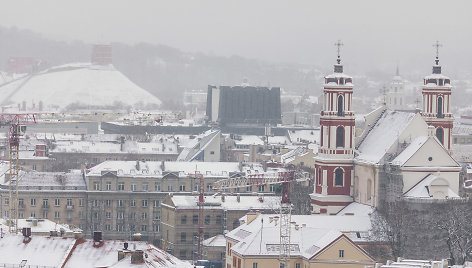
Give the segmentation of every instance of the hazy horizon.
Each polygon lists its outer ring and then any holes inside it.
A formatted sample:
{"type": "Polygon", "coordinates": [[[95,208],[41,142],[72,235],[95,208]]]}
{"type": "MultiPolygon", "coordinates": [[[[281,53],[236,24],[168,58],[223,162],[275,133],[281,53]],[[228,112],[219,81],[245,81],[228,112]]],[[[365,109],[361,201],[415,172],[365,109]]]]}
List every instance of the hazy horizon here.
{"type": "Polygon", "coordinates": [[[109,0],[95,1],[87,0],[75,2],[54,0],[34,1],[19,0],[6,2],[0,12],[0,26],[31,30],[49,38],[68,41],[79,40],[89,43],[103,43],[118,42],[133,44],[142,42],[172,46],[186,52],[196,52],[227,57],[234,55],[274,62],[290,62],[325,66],[334,63],[336,51],[333,43],[340,38],[345,45],[342,49],[343,62],[348,65],[347,70],[367,71],[378,70],[394,72],[395,66],[399,65],[401,71],[410,72],[418,68],[422,70],[431,66],[434,58],[433,44],[437,39],[444,45],[440,51],[441,61],[448,73],[464,71],[472,60],[472,53],[466,53],[471,43],[472,22],[468,13],[472,2],[463,0],[450,2],[436,1],[377,1],[373,0],[353,1],[276,1],[272,0],[248,1],[220,1],[214,0],[192,1],[159,1],[145,0],[141,1],[109,0]]]}

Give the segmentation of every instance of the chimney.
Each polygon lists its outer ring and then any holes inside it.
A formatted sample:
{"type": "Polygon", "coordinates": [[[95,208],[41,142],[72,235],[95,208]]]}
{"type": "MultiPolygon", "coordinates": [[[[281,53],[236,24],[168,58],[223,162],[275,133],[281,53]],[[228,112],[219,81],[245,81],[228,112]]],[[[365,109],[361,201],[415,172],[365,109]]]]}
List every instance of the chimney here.
{"type": "Polygon", "coordinates": [[[81,239],[82,237],[82,232],[80,231],[76,231],[72,232],[74,233],[74,238],[77,239],[81,239]]]}
{"type": "Polygon", "coordinates": [[[124,250],[128,250],[128,246],[129,246],[128,242],[124,242],[124,250]]]}
{"type": "Polygon", "coordinates": [[[139,171],[140,169],[140,161],[138,160],[136,160],[136,170],[139,171]]]}
{"type": "Polygon", "coordinates": [[[247,220],[247,224],[250,224],[258,215],[254,212],[248,212],[246,215],[247,220]]]}
{"type": "Polygon", "coordinates": [[[241,199],[240,193],[237,193],[237,194],[236,198],[238,203],[240,203],[240,199],[241,199]]]}
{"type": "Polygon", "coordinates": [[[93,239],[95,243],[100,243],[98,242],[102,241],[102,232],[100,231],[94,231],[93,234],[93,239]]]}
{"type": "Polygon", "coordinates": [[[258,201],[262,203],[264,201],[263,194],[264,193],[258,193],[258,201]]]}
{"type": "Polygon", "coordinates": [[[434,131],[435,133],[435,129],[434,126],[428,126],[428,135],[429,137],[433,137],[435,136],[434,131]]]}
{"type": "Polygon", "coordinates": [[[299,225],[297,224],[295,224],[295,230],[299,230],[299,225]]]}
{"type": "Polygon", "coordinates": [[[32,224],[33,226],[37,226],[38,224],[38,220],[36,219],[32,219],[32,224]]]}
{"type": "Polygon", "coordinates": [[[29,227],[24,227],[22,230],[23,238],[24,236],[23,241],[24,243],[28,243],[31,239],[31,228],[29,227]]]}
{"type": "Polygon", "coordinates": [[[142,234],[140,233],[136,233],[134,234],[133,235],[133,241],[141,241],[141,238],[142,234]]]}
{"type": "Polygon", "coordinates": [[[224,202],[225,202],[225,193],[222,193],[221,196],[221,201],[224,202]]]}
{"type": "Polygon", "coordinates": [[[131,264],[140,264],[144,263],[144,252],[141,250],[137,250],[133,252],[132,251],[131,258],[131,264]]]}
{"type": "Polygon", "coordinates": [[[274,219],[274,217],[270,216],[269,219],[269,223],[273,223],[272,222],[274,219]]]}
{"type": "Polygon", "coordinates": [[[304,223],[302,223],[302,228],[306,228],[306,224],[304,223]]]}
{"type": "Polygon", "coordinates": [[[275,216],[274,218],[275,224],[275,226],[277,226],[279,218],[279,216],[275,216]]]}

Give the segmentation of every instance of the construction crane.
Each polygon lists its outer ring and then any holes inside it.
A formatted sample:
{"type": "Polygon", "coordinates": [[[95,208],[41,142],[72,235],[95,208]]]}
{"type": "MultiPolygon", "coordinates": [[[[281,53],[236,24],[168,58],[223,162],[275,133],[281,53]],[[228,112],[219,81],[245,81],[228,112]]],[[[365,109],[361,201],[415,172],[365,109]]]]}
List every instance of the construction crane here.
{"type": "Polygon", "coordinates": [[[290,199],[290,183],[295,182],[310,181],[310,177],[308,173],[298,170],[294,170],[280,171],[275,173],[257,174],[249,175],[237,178],[219,180],[213,184],[213,190],[224,191],[222,190],[230,189],[254,186],[260,186],[270,184],[281,184],[280,222],[280,244],[279,259],[280,263],[284,265],[285,268],[289,268],[290,254],[290,239],[291,209],[292,207],[290,199]]]}
{"type": "Polygon", "coordinates": [[[130,114],[116,113],[105,113],[97,112],[93,113],[78,113],[74,114],[70,113],[20,113],[16,114],[10,113],[0,113],[0,126],[5,126],[9,127],[8,135],[10,168],[9,171],[9,229],[10,233],[18,233],[18,188],[19,172],[20,168],[19,163],[19,155],[20,137],[25,134],[27,125],[36,124],[76,123],[99,122],[136,122],[151,121],[159,123],[168,120],[178,120],[182,119],[181,113],[149,113],[135,112],[130,114]],[[132,115],[130,119],[124,117],[132,115]]]}

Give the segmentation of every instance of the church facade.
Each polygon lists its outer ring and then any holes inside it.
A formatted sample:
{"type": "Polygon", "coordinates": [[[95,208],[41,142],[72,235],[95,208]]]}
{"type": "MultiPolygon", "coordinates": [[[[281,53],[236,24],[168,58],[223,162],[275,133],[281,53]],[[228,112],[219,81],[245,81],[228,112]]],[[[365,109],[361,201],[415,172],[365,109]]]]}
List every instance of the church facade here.
{"type": "Polygon", "coordinates": [[[337,64],[334,65],[334,73],[325,77],[324,92],[324,105],[320,120],[321,136],[318,154],[315,158],[315,173],[314,192],[311,196],[312,214],[335,214],[352,202],[356,202],[377,207],[383,203],[403,199],[415,202],[430,202],[435,199],[459,198],[459,175],[461,167],[450,155],[451,134],[453,119],[450,109],[451,84],[449,78],[441,74],[438,57],[432,74],[425,77],[423,91],[423,109],[420,113],[390,110],[385,104],[365,116],[363,120],[355,119],[352,109],[352,96],[355,92],[352,77],[344,74],[338,53],[337,64]]]}

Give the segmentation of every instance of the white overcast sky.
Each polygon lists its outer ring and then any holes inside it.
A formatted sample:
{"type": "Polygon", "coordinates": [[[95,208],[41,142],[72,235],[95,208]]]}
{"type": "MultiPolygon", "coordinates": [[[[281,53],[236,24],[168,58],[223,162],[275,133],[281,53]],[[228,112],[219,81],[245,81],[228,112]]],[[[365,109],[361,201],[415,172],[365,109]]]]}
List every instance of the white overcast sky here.
{"type": "Polygon", "coordinates": [[[333,63],[335,56],[334,42],[339,38],[344,42],[343,59],[354,66],[375,66],[394,69],[396,62],[401,66],[423,62],[429,68],[433,61],[434,54],[432,45],[435,40],[439,40],[445,45],[441,50],[441,60],[445,65],[468,66],[472,58],[472,0],[393,0],[389,1],[377,0],[308,0],[304,1],[290,0],[281,1],[277,0],[190,0],[186,1],[172,0],[165,1],[153,0],[13,0],[0,2],[0,25],[32,30],[57,40],[81,40],[92,43],[123,42],[130,44],[145,42],[169,45],[185,51],[210,53],[225,56],[237,55],[274,61],[320,64],[333,63]]]}

